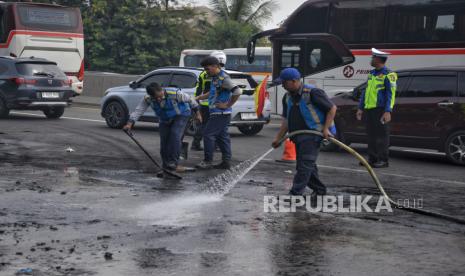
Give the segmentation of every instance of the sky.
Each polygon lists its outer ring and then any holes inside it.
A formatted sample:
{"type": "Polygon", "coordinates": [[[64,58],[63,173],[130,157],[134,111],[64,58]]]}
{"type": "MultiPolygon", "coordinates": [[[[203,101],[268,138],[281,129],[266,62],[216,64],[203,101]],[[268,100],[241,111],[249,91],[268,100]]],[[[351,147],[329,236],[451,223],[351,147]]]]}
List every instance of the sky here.
{"type": "MultiPolygon", "coordinates": [[[[269,22],[267,23],[263,26],[263,30],[271,29],[274,28],[278,27],[279,23],[283,21],[285,19],[296,9],[303,3],[307,1],[305,0],[276,0],[277,4],[278,2],[279,7],[273,15],[273,19],[269,22]]],[[[209,0],[194,0],[192,1],[194,5],[199,5],[208,6],[209,2],[209,0]]]]}

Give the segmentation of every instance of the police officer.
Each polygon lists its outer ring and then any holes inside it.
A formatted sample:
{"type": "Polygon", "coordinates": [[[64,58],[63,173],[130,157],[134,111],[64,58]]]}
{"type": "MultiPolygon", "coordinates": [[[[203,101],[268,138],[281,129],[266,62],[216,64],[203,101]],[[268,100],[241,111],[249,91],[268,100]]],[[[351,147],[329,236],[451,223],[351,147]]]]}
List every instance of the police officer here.
{"type": "Polygon", "coordinates": [[[180,154],[183,134],[187,123],[191,115],[191,109],[195,111],[197,116],[197,120],[202,120],[198,109],[198,104],[188,95],[176,89],[163,89],[158,83],[152,83],[146,87],[147,95],[141,101],[131,115],[124,129],[131,130],[135,123],[145,112],[149,106],[154,110],[160,121],[159,125],[160,141],[160,152],[162,159],[164,169],[180,172],[184,172],[185,168],[178,165],[180,154]]]}
{"type": "MultiPolygon", "coordinates": [[[[203,150],[201,143],[203,135],[203,131],[205,127],[209,117],[209,111],[208,98],[203,100],[199,101],[200,107],[200,111],[202,118],[202,123],[196,128],[196,132],[194,135],[194,139],[190,150],[199,151],[203,150]]],[[[211,78],[206,71],[202,71],[198,78],[196,90],[195,95],[197,97],[201,95],[210,91],[211,78]]],[[[225,53],[221,51],[214,51],[209,55],[217,58],[220,62],[220,66],[224,68],[225,64],[226,64],[227,58],[225,53]]]]}
{"type": "Polygon", "coordinates": [[[231,144],[228,129],[231,119],[232,107],[243,92],[239,87],[233,83],[230,77],[225,71],[221,69],[220,61],[216,57],[210,56],[201,61],[201,65],[207,73],[212,79],[210,91],[196,98],[196,100],[208,99],[209,105],[209,118],[204,131],[204,159],[201,163],[197,165],[197,168],[206,169],[216,168],[217,169],[229,169],[232,155],[231,150],[231,144]],[[215,147],[215,141],[222,153],[222,162],[214,166],[212,164],[215,147]]]}
{"type": "MultiPolygon", "coordinates": [[[[277,82],[281,82],[283,87],[288,91],[282,100],[283,110],[282,115],[283,119],[280,130],[272,144],[273,147],[278,147],[280,139],[288,132],[292,132],[300,130],[314,130],[322,132],[326,139],[331,135],[330,130],[332,127],[337,108],[328,98],[325,92],[322,90],[310,85],[303,84],[301,80],[301,75],[297,69],[293,68],[286,68],[281,72],[277,82]]],[[[312,202],[316,203],[316,196],[326,194],[326,186],[320,181],[316,164],[322,137],[314,134],[302,134],[291,137],[296,146],[297,162],[296,166],[297,172],[294,178],[292,187],[290,191],[290,195],[302,196],[307,185],[313,190],[312,195],[312,202]]]]}
{"type": "Polygon", "coordinates": [[[367,86],[360,99],[359,106],[356,116],[358,120],[362,120],[362,115],[364,115],[366,123],[366,128],[368,139],[368,160],[371,166],[377,168],[384,168],[389,166],[388,158],[389,150],[389,125],[395,101],[397,74],[386,67],[385,64],[389,53],[383,52],[372,47],[372,55],[371,66],[375,68],[369,72],[367,86]]]}

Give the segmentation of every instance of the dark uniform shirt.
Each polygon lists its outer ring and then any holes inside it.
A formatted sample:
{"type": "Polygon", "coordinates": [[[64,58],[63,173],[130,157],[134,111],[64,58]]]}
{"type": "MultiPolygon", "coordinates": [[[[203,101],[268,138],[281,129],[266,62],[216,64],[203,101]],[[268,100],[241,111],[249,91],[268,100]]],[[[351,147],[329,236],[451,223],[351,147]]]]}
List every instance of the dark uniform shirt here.
{"type": "MultiPolygon", "coordinates": [[[[292,106],[289,114],[289,118],[288,131],[293,132],[299,130],[308,130],[309,128],[304,119],[300,111],[299,103],[300,104],[302,90],[298,92],[300,93],[295,93],[291,98],[292,102],[292,106]]],[[[323,90],[317,88],[313,88],[310,93],[310,99],[312,103],[324,113],[326,114],[334,105],[323,90]]],[[[283,107],[283,111],[282,116],[287,119],[287,111],[288,107],[287,102],[287,97],[285,94],[282,100],[283,107]]]]}

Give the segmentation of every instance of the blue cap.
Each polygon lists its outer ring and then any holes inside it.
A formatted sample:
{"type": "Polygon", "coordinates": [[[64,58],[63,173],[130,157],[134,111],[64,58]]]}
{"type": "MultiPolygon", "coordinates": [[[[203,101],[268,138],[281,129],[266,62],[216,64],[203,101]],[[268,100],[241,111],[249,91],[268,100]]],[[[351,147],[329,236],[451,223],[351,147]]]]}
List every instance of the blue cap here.
{"type": "Polygon", "coordinates": [[[279,83],[277,84],[284,82],[282,81],[294,80],[298,80],[301,78],[301,74],[300,73],[297,69],[293,68],[286,68],[281,71],[279,78],[276,79],[272,82],[279,83]]]}

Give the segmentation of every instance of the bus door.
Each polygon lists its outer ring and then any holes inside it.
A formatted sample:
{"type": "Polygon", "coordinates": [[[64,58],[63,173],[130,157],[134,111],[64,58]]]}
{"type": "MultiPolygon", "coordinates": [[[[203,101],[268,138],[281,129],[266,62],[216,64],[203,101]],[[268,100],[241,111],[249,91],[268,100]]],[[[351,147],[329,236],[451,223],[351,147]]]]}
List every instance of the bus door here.
{"type": "MultiPolygon", "coordinates": [[[[324,88],[324,79],[312,78],[312,75],[354,62],[354,57],[347,47],[337,37],[327,34],[309,34],[304,36],[297,36],[289,35],[281,37],[270,37],[273,45],[273,78],[277,78],[282,69],[290,67],[295,67],[301,72],[304,82],[320,88],[324,88]]],[[[280,114],[282,110],[282,106],[281,102],[282,98],[286,92],[281,86],[276,86],[270,96],[275,108],[276,113],[280,114]]]]}

